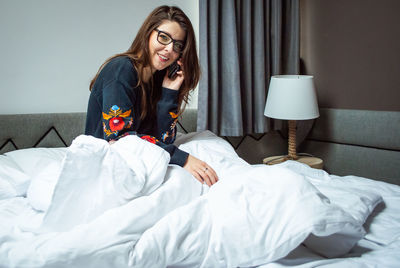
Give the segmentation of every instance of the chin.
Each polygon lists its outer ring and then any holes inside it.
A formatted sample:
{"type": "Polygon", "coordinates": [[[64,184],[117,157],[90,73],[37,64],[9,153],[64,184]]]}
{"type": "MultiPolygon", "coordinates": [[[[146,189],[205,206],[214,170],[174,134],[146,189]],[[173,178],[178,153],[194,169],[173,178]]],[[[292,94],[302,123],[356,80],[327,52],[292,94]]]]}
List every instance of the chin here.
{"type": "Polygon", "coordinates": [[[167,66],[163,66],[165,67],[159,67],[157,68],[156,66],[155,70],[157,71],[161,71],[167,68],[167,66]]]}
{"type": "Polygon", "coordinates": [[[152,64],[154,69],[160,71],[160,70],[164,70],[166,68],[170,65],[172,64],[170,63],[165,63],[157,61],[156,60],[156,64],[152,64]]]}

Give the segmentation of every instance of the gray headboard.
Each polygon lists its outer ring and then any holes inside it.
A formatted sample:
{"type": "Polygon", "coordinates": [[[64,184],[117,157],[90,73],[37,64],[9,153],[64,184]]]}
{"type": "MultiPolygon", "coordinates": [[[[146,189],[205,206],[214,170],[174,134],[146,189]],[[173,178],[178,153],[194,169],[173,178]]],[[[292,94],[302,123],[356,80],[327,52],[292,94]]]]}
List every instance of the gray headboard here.
{"type": "Polygon", "coordinates": [[[301,151],[310,153],[323,159],[325,168],[328,172],[340,175],[356,175],[385,181],[397,184],[400,184],[400,112],[388,111],[353,110],[341,109],[320,109],[320,117],[316,120],[314,125],[306,140],[301,147],[301,151]]]}
{"type": "MultiPolygon", "coordinates": [[[[298,152],[309,153],[324,159],[324,169],[332,174],[341,175],[355,175],[400,184],[400,112],[369,111],[359,110],[327,109],[320,109],[320,117],[315,121],[314,125],[305,142],[298,148],[298,152]]],[[[0,153],[24,148],[39,147],[58,147],[69,146],[74,138],[83,133],[86,115],[85,113],[54,113],[50,114],[0,115],[0,153]]],[[[248,135],[241,137],[224,137],[236,150],[241,157],[252,164],[260,164],[265,156],[287,154],[287,142],[279,131],[272,131],[264,134],[248,135]]],[[[186,109],[178,124],[178,131],[185,133],[196,131],[197,111],[193,109],[186,109]]]]}
{"type": "Polygon", "coordinates": [[[62,147],[70,145],[73,139],[84,132],[84,126],[86,117],[86,113],[49,113],[47,114],[26,114],[4,115],[0,115],[0,153],[3,153],[14,150],[35,147],[62,147]]]}

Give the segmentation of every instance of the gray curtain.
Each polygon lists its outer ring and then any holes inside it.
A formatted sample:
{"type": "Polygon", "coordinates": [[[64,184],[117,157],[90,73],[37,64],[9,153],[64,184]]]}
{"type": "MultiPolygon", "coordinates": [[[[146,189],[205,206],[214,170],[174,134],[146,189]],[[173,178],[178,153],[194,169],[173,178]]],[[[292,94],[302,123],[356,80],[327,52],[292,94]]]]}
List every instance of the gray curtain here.
{"type": "Polygon", "coordinates": [[[270,76],[277,74],[299,74],[299,0],[200,0],[200,62],[202,69],[202,75],[199,86],[197,131],[202,131],[207,129],[221,136],[241,136],[252,133],[264,133],[273,128],[280,128],[263,115],[270,76]]]}

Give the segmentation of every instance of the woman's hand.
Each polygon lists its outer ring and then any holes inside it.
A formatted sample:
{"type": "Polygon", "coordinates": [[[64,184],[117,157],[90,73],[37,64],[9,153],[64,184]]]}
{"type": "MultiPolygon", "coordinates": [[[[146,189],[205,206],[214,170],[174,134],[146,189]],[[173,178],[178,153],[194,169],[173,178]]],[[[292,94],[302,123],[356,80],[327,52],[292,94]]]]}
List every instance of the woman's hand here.
{"type": "Polygon", "coordinates": [[[215,171],[206,163],[193,156],[189,155],[187,160],[184,166],[184,168],[190,172],[199,182],[204,183],[211,187],[212,185],[218,181],[218,177],[215,171]]]}
{"type": "Polygon", "coordinates": [[[162,85],[163,87],[174,90],[179,90],[184,80],[183,64],[182,64],[181,60],[178,60],[177,62],[180,66],[180,71],[177,72],[175,77],[173,78],[175,79],[170,79],[168,76],[168,72],[165,74],[164,79],[162,85]]]}

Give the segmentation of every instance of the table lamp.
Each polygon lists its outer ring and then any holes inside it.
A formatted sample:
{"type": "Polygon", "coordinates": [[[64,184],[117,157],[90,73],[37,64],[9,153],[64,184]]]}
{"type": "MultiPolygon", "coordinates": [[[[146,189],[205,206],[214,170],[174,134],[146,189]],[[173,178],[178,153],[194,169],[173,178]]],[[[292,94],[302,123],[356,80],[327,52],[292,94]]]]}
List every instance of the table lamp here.
{"type": "Polygon", "coordinates": [[[265,107],[264,115],[271,118],[284,120],[288,120],[289,131],[288,140],[288,154],[283,161],[290,160],[296,160],[298,157],[296,153],[296,120],[307,120],[319,117],[318,107],[316,93],[313,80],[313,76],[305,75],[278,75],[271,77],[269,89],[265,107]]]}

